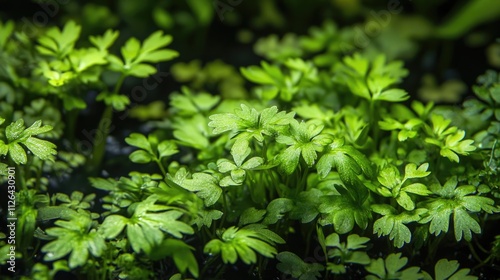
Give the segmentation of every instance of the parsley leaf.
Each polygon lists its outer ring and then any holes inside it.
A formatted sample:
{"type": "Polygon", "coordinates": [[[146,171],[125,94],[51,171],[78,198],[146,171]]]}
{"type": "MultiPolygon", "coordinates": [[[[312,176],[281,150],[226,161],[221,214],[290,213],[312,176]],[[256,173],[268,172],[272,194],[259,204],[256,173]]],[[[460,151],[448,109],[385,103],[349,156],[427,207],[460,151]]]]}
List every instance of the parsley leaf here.
{"type": "Polygon", "coordinates": [[[345,268],[347,263],[354,263],[366,265],[370,263],[370,259],[367,253],[359,250],[366,248],[365,242],[366,244],[370,239],[366,237],[361,237],[356,234],[352,234],[347,237],[347,242],[340,242],[340,236],[336,233],[332,233],[326,237],[325,242],[325,246],[330,248],[327,253],[329,259],[334,259],[334,262],[328,262],[327,269],[336,274],[340,274],[346,272],[345,268]]]}
{"type": "Polygon", "coordinates": [[[215,177],[209,174],[205,173],[196,173],[192,174],[192,178],[188,178],[188,173],[185,168],[180,168],[172,178],[169,174],[169,179],[185,189],[196,193],[199,197],[203,199],[206,206],[210,206],[216,203],[219,199],[222,193],[222,189],[219,187],[219,183],[215,177]]]}
{"type": "MultiPolygon", "coordinates": [[[[459,265],[458,261],[454,260],[450,261],[446,259],[440,259],[435,266],[435,275],[434,280],[475,280],[479,277],[468,275],[471,270],[466,268],[458,270],[460,265],[459,265]]],[[[428,274],[424,271],[424,280],[432,280],[433,278],[428,274]]]]}
{"type": "Polygon", "coordinates": [[[176,154],[178,151],[177,147],[174,142],[166,140],[160,142],[156,136],[152,134],[147,138],[143,135],[138,133],[132,133],[129,137],[125,138],[125,142],[130,145],[136,147],[140,148],[140,150],[135,151],[130,154],[129,157],[132,162],[139,163],[148,163],[152,161],[160,163],[163,158],[176,154]]]}
{"type": "Polygon", "coordinates": [[[419,221],[427,209],[420,208],[410,212],[408,211],[398,213],[396,209],[389,205],[375,204],[371,206],[373,211],[383,216],[375,221],[373,225],[373,233],[377,233],[379,237],[389,235],[389,240],[394,240],[394,244],[397,248],[401,248],[405,243],[409,243],[411,240],[411,233],[409,229],[405,224],[419,221]]]}
{"type": "Polygon", "coordinates": [[[256,252],[266,257],[273,258],[277,253],[277,251],[274,244],[282,244],[286,242],[275,233],[261,225],[257,224],[252,224],[242,228],[238,228],[233,226],[225,230],[222,234],[220,239],[214,239],[210,241],[204,246],[204,253],[221,254],[224,263],[229,263],[233,264],[240,258],[244,263],[249,264],[255,263],[257,260],[256,252]]]}
{"type": "Polygon", "coordinates": [[[69,267],[72,268],[85,265],[89,257],[89,251],[93,256],[97,257],[101,256],[106,248],[106,244],[103,237],[92,227],[93,221],[88,215],[80,213],[72,216],[69,221],[59,220],[54,223],[57,227],[47,229],[46,232],[49,236],[55,237],[56,239],[43,246],[41,251],[45,253],[44,260],[47,261],[51,261],[59,259],[69,254],[69,267]]]}
{"type": "Polygon", "coordinates": [[[321,152],[325,146],[331,142],[330,137],[326,134],[320,134],[323,129],[323,126],[317,126],[313,124],[308,125],[304,122],[292,121],[290,124],[290,132],[291,136],[285,135],[279,135],[276,139],[277,142],[290,146],[279,154],[277,160],[279,163],[281,169],[287,174],[291,174],[297,167],[301,155],[308,167],[312,167],[317,158],[317,152],[321,152]]]}
{"type": "Polygon", "coordinates": [[[367,177],[370,178],[374,177],[374,171],[369,160],[368,160],[366,156],[350,145],[345,145],[343,139],[336,139],[328,146],[325,154],[321,157],[316,166],[319,175],[324,179],[328,174],[332,168],[336,168],[342,181],[346,184],[351,186],[354,185],[360,185],[361,181],[357,176],[363,174],[367,177]]]}
{"type": "Polygon", "coordinates": [[[156,204],[158,197],[153,195],[134,206],[132,217],[128,218],[120,215],[111,215],[106,218],[98,230],[108,239],[116,238],[126,227],[126,233],[133,250],[137,253],[143,251],[149,254],[157,246],[161,243],[164,237],[163,231],[175,237],[181,238],[183,234],[194,234],[193,229],[187,224],[178,220],[182,215],[182,212],[175,210],[171,210],[172,207],[156,204]]]}
{"type": "Polygon", "coordinates": [[[427,170],[430,164],[424,163],[417,168],[416,164],[412,163],[405,166],[405,176],[401,178],[399,171],[395,166],[389,165],[380,171],[378,181],[383,185],[377,189],[378,193],[387,197],[392,197],[396,199],[397,203],[405,209],[409,211],[415,209],[415,203],[409,194],[414,194],[422,196],[426,196],[432,194],[423,183],[414,183],[405,185],[408,179],[427,177],[431,173],[427,170]]]}
{"type": "Polygon", "coordinates": [[[323,214],[319,221],[320,224],[325,225],[333,224],[336,232],[342,234],[350,232],[354,227],[355,222],[360,228],[365,229],[368,225],[368,223],[372,216],[367,199],[359,196],[361,195],[355,195],[343,188],[338,188],[339,195],[326,195],[320,198],[321,203],[319,207],[319,212],[323,214]]]}
{"type": "Polygon", "coordinates": [[[494,202],[492,199],[478,195],[474,195],[476,192],[476,187],[469,185],[458,186],[458,180],[456,176],[452,177],[442,186],[435,184],[431,186],[431,190],[437,197],[421,202],[420,206],[428,209],[427,214],[420,221],[420,223],[430,223],[429,232],[438,236],[442,232],[448,232],[450,216],[453,214],[453,222],[456,241],[460,241],[463,237],[469,242],[472,238],[472,232],[477,233],[481,233],[481,227],[477,221],[471,213],[476,213],[482,211],[488,213],[492,213],[500,211],[494,206],[494,202]]]}
{"type": "Polygon", "coordinates": [[[385,260],[381,258],[372,261],[366,268],[367,271],[372,274],[366,277],[367,280],[391,279],[410,280],[417,280],[423,278],[419,267],[412,267],[401,270],[407,263],[408,259],[405,257],[401,258],[401,253],[393,254],[388,255],[385,260]]]}
{"type": "Polygon", "coordinates": [[[127,76],[133,76],[143,78],[156,73],[157,69],[148,63],[156,63],[170,60],[178,56],[178,52],[164,48],[171,43],[172,39],[171,35],[164,35],[162,31],[157,31],[152,34],[141,43],[135,38],[129,38],[121,49],[123,60],[114,55],[111,54],[107,57],[110,64],[110,69],[122,73],[127,76]]]}
{"type": "Polygon", "coordinates": [[[451,120],[446,119],[440,115],[434,114],[431,115],[432,129],[427,129],[427,132],[430,137],[426,138],[425,141],[430,144],[435,145],[439,147],[441,156],[445,157],[455,162],[459,162],[458,154],[463,155],[467,155],[477,148],[471,144],[475,143],[473,140],[463,140],[465,136],[465,131],[461,130],[453,126],[449,127],[451,120]]]}
{"type": "Polygon", "coordinates": [[[213,134],[219,134],[225,132],[232,131],[240,138],[249,140],[253,138],[260,142],[264,142],[264,135],[270,136],[275,134],[285,128],[293,120],[294,112],[287,113],[283,111],[279,112],[276,106],[264,109],[260,113],[254,108],[249,108],[246,104],[241,104],[240,109],[236,109],[234,114],[232,113],[225,113],[212,115],[208,118],[212,121],[208,125],[213,128],[213,134]]]}
{"type": "Polygon", "coordinates": [[[37,138],[33,136],[47,132],[52,130],[52,126],[46,125],[42,126],[42,120],[35,121],[30,127],[25,128],[23,119],[19,119],[6,127],[5,131],[5,135],[0,135],[1,136],[5,136],[7,143],[0,139],[0,155],[5,155],[8,153],[10,158],[17,164],[27,164],[27,156],[25,151],[20,144],[24,145],[29,150],[36,156],[41,159],[44,160],[54,161],[54,157],[57,153],[55,149],[56,145],[48,141],[37,138]]]}
{"type": "Polygon", "coordinates": [[[280,263],[279,262],[276,266],[278,270],[300,280],[315,280],[322,277],[321,276],[320,272],[324,270],[324,268],[321,264],[315,263],[308,263],[304,261],[296,255],[294,253],[285,251],[286,252],[280,252],[276,257],[280,263]]]}

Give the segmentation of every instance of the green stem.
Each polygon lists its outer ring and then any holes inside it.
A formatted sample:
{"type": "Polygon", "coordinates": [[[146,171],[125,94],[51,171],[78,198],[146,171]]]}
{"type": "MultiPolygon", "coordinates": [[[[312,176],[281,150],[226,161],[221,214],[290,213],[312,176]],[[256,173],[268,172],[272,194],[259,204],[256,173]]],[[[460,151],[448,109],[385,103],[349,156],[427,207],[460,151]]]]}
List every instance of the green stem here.
{"type": "MultiPolygon", "coordinates": [[[[26,166],[29,166],[27,165],[20,165],[18,169],[20,174],[19,173],[20,183],[20,189],[23,190],[27,190],[26,181],[26,174],[28,174],[28,172],[26,172],[26,166]]],[[[17,179],[17,176],[16,177],[17,179]]]]}
{"type": "Polygon", "coordinates": [[[431,244],[429,248],[429,250],[426,262],[428,263],[432,263],[430,261],[436,254],[436,252],[438,248],[439,243],[441,242],[444,237],[444,234],[439,234],[441,235],[437,236],[431,244]]]}
{"type": "Polygon", "coordinates": [[[484,261],[480,258],[475,249],[472,245],[471,242],[467,242],[467,244],[470,250],[472,255],[479,263],[483,263],[484,261]]]}
{"type": "MultiPolygon", "coordinates": [[[[109,134],[112,121],[112,117],[113,109],[112,105],[107,105],[101,118],[97,129],[96,136],[94,140],[94,147],[91,161],[89,167],[91,173],[95,173],[99,168],[105,153],[106,141],[109,134]]],[[[125,79],[126,75],[122,74],[116,84],[112,94],[117,95],[119,94],[119,90],[125,79]]]]}
{"type": "Polygon", "coordinates": [[[165,169],[162,164],[160,159],[157,159],[155,160],[157,164],[158,165],[160,170],[161,170],[162,174],[164,177],[165,178],[167,177],[167,173],[165,169]]]}
{"type": "Polygon", "coordinates": [[[98,171],[105,153],[106,141],[107,137],[110,132],[112,113],[112,106],[107,106],[102,116],[97,129],[96,136],[93,143],[94,147],[92,157],[90,163],[88,167],[93,174],[97,169],[98,171]]]}
{"type": "Polygon", "coordinates": [[[378,145],[379,131],[378,123],[379,115],[378,108],[376,105],[377,101],[373,100],[370,100],[370,105],[369,109],[370,115],[370,124],[372,128],[373,134],[374,135],[372,135],[375,148],[378,149],[378,145]]]}
{"type": "Polygon", "coordinates": [[[300,180],[299,191],[297,194],[301,192],[301,191],[305,191],[307,188],[307,179],[309,172],[309,168],[306,163],[302,166],[304,167],[304,171],[300,180]]]}
{"type": "Polygon", "coordinates": [[[223,205],[224,209],[220,224],[219,228],[222,229],[224,226],[225,220],[228,212],[229,213],[230,213],[228,207],[226,195],[226,192],[225,189],[222,195],[223,199],[223,205]]]}
{"type": "Polygon", "coordinates": [[[200,279],[203,279],[203,277],[202,277],[206,272],[207,269],[211,267],[214,262],[218,259],[218,256],[212,256],[206,263],[202,269],[199,276],[200,276],[200,279]]]}
{"type": "Polygon", "coordinates": [[[488,256],[484,261],[483,261],[471,269],[474,270],[475,270],[489,263],[493,257],[493,255],[488,256]]]}
{"type": "Polygon", "coordinates": [[[67,115],[68,120],[66,126],[66,133],[69,140],[72,148],[76,148],[76,143],[75,132],[79,110],[74,109],[74,110],[69,111],[67,115]]]}
{"type": "MultiPolygon", "coordinates": [[[[490,252],[484,248],[479,242],[476,238],[474,238],[475,244],[483,253],[487,254],[490,252]]],[[[484,228],[483,226],[482,228],[484,228]]]]}
{"type": "Polygon", "coordinates": [[[311,237],[314,230],[314,227],[310,227],[310,231],[308,228],[307,232],[306,241],[305,256],[308,256],[310,250],[310,246],[312,242],[311,241],[311,237]]]}
{"type": "Polygon", "coordinates": [[[442,158],[440,154],[441,153],[436,153],[437,157],[436,159],[436,163],[435,163],[436,165],[434,169],[434,176],[437,178],[439,178],[439,175],[441,163],[442,160],[440,159],[442,158]]]}

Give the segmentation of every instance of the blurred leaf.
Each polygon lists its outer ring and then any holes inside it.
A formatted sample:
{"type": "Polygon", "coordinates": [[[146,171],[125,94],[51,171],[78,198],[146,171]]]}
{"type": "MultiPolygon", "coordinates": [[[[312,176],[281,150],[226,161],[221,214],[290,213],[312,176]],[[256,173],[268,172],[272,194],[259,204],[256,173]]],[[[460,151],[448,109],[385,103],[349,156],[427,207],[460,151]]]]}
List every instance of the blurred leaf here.
{"type": "Polygon", "coordinates": [[[435,30],[435,35],[442,38],[453,39],[463,35],[464,34],[474,27],[483,23],[496,19],[500,16],[500,5],[495,4],[488,0],[468,1],[451,19],[435,30]]]}

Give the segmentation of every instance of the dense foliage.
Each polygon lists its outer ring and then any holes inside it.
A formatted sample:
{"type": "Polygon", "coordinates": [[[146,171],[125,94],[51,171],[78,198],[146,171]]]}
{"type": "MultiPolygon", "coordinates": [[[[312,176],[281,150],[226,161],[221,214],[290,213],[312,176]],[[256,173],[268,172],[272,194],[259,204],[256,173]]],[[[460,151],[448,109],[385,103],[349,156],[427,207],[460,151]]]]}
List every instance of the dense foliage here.
{"type": "MultiPolygon", "coordinates": [[[[173,37],[160,30],[138,39],[111,28],[96,36],[83,33],[82,24],[68,19],[62,27],[52,26],[28,35],[17,21],[0,21],[0,175],[7,198],[15,201],[15,213],[2,206],[2,219],[17,216],[14,245],[9,227],[0,227],[0,262],[7,264],[1,276],[24,279],[50,279],[72,275],[82,279],[226,279],[240,275],[262,279],[277,277],[287,279],[478,279],[475,275],[490,276],[491,268],[500,258],[500,232],[494,227],[499,217],[500,119],[500,73],[486,69],[471,86],[473,94],[452,106],[415,97],[412,88],[403,88],[402,83],[411,73],[398,58],[413,55],[412,47],[399,51],[378,46],[362,47],[355,45],[355,26],[338,27],[332,20],[311,28],[307,35],[270,36],[257,40],[253,50],[265,58],[260,63],[239,68],[220,62],[178,62],[171,67],[172,78],[182,84],[179,89],[147,105],[138,105],[165,77],[158,64],[182,56],[182,49],[169,49],[173,37]],[[102,109],[100,118],[79,133],[78,119],[97,104],[102,109]],[[134,118],[142,125],[133,132],[116,123],[134,118]],[[113,164],[132,172],[114,175],[104,169],[113,164]],[[126,162],[112,149],[114,140],[124,143],[116,148],[127,155],[126,162]],[[7,266],[15,245],[15,275],[7,266]],[[130,80],[143,84],[124,94],[130,80]]],[[[202,27],[217,17],[223,21],[241,1],[215,2],[215,8],[207,1],[186,1],[202,27]]],[[[436,31],[437,38],[451,38],[468,30],[452,21],[436,31]]],[[[153,12],[158,26],[167,29],[174,25],[169,13],[157,6],[153,12]]],[[[479,20],[462,11],[460,22],[475,26],[479,20]]],[[[412,35],[397,39],[413,46],[412,35]]]]}

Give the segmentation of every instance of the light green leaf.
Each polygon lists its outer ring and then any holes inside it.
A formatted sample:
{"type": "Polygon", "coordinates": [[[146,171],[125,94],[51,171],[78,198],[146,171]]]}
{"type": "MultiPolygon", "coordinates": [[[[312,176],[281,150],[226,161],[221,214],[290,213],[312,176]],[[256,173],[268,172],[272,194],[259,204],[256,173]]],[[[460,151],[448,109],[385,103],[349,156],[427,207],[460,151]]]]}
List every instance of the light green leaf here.
{"type": "Polygon", "coordinates": [[[435,266],[435,280],[475,280],[479,277],[468,275],[471,269],[462,269],[458,270],[460,266],[458,261],[454,260],[450,261],[446,259],[440,259],[435,266]]]}
{"type": "Polygon", "coordinates": [[[410,97],[406,91],[399,89],[390,89],[382,92],[378,95],[375,95],[373,99],[376,100],[388,101],[393,102],[399,102],[407,100],[410,97]]]}
{"type": "Polygon", "coordinates": [[[109,29],[101,36],[91,36],[89,37],[89,41],[101,51],[105,51],[115,42],[119,35],[119,31],[116,31],[109,29]]]}

